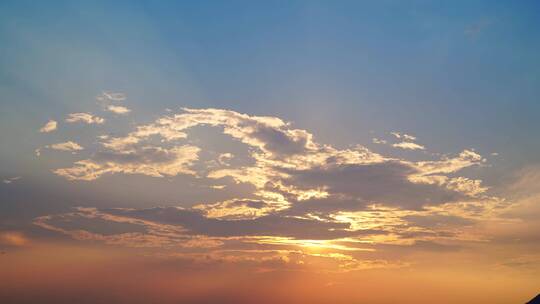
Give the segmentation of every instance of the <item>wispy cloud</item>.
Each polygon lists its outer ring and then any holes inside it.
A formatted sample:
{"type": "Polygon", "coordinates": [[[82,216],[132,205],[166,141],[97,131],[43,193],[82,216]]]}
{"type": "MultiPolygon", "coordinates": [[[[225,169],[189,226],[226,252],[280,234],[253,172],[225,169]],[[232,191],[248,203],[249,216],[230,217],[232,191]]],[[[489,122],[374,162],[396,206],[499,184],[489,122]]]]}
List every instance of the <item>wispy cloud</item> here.
{"type": "Polygon", "coordinates": [[[425,147],[416,143],[412,142],[407,142],[405,141],[403,142],[392,144],[393,147],[402,149],[411,150],[424,150],[425,148],[425,147]]]}
{"type": "Polygon", "coordinates": [[[127,97],[125,93],[117,92],[111,92],[105,91],[96,97],[96,100],[101,101],[122,101],[126,100],[127,97]]]}
{"type": "Polygon", "coordinates": [[[16,176],[14,177],[10,177],[3,179],[3,183],[6,184],[10,184],[16,181],[21,179],[21,177],[20,176],[16,176]]]}
{"type": "Polygon", "coordinates": [[[95,116],[89,113],[72,113],[70,114],[69,114],[65,121],[69,123],[73,123],[80,122],[88,124],[103,124],[106,120],[100,117],[96,116],[95,116]]]}
{"type": "Polygon", "coordinates": [[[399,139],[401,139],[409,141],[415,141],[416,139],[416,137],[415,136],[403,133],[397,132],[393,131],[395,132],[390,132],[390,134],[399,139]]]}

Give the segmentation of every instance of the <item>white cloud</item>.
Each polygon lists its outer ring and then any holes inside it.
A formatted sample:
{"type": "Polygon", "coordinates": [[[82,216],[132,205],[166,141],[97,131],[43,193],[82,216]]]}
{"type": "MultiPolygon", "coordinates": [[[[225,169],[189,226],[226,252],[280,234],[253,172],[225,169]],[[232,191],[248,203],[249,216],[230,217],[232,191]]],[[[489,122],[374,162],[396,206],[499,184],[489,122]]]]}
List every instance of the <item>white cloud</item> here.
{"type": "Polygon", "coordinates": [[[116,113],[114,114],[125,115],[132,111],[126,107],[122,106],[108,105],[106,109],[111,112],[116,113]]]}
{"type": "Polygon", "coordinates": [[[218,156],[218,162],[223,165],[229,165],[228,163],[234,156],[233,154],[229,153],[223,153],[218,156]]]}
{"type": "Polygon", "coordinates": [[[185,145],[168,149],[157,147],[144,146],[132,151],[119,153],[109,152],[98,153],[95,159],[88,159],[75,162],[74,167],[57,169],[52,172],[71,180],[94,180],[107,173],[141,174],[154,177],[175,176],[179,174],[188,174],[192,175],[196,173],[190,167],[198,158],[199,148],[191,145],[185,145]]]}
{"type": "Polygon", "coordinates": [[[390,134],[399,139],[403,138],[404,140],[409,141],[415,141],[416,139],[416,137],[412,135],[407,134],[398,132],[390,132],[390,134]]]}
{"type": "Polygon", "coordinates": [[[45,147],[52,149],[62,151],[78,151],[83,150],[83,147],[76,143],[72,141],[69,141],[61,143],[53,144],[45,147]]]}
{"type": "MultiPolygon", "coordinates": [[[[182,113],[166,115],[149,124],[137,126],[134,131],[119,137],[100,136],[101,146],[105,149],[89,159],[78,161],[70,168],[56,169],[55,173],[72,180],[93,180],[107,173],[141,174],[158,177],[180,174],[190,174],[212,179],[230,178],[238,184],[251,184],[254,188],[253,196],[266,202],[266,209],[256,214],[263,214],[288,209],[297,202],[311,201],[302,205],[315,210],[329,206],[324,200],[335,201],[334,208],[340,208],[344,204],[350,209],[364,208],[370,202],[377,202],[405,208],[418,208],[425,204],[440,204],[482,192],[482,186],[477,182],[450,178],[445,175],[484,161],[481,156],[472,151],[464,151],[458,157],[441,159],[434,161],[416,162],[390,158],[374,153],[362,146],[343,150],[315,142],[312,134],[304,130],[291,128],[291,124],[276,117],[252,116],[232,111],[217,109],[183,109],[182,113]],[[226,153],[212,153],[217,157],[211,162],[203,162],[193,166],[198,160],[199,147],[181,145],[177,142],[186,139],[190,129],[196,126],[220,127],[223,133],[249,146],[249,157],[254,162],[250,165],[234,166],[227,161],[233,156],[226,153]],[[225,165],[221,168],[211,167],[210,163],[225,165]]],[[[404,141],[397,147],[411,149],[424,149],[419,144],[404,141]]],[[[212,212],[219,214],[219,208],[231,209],[228,204],[216,204],[212,212]]],[[[399,134],[403,138],[412,136],[399,134]]]]}
{"type": "Polygon", "coordinates": [[[127,97],[125,93],[115,92],[105,92],[107,91],[103,92],[95,98],[99,101],[124,101],[127,97]]]}
{"type": "MultiPolygon", "coordinates": [[[[69,180],[95,180],[109,174],[137,174],[170,180],[175,175],[189,175],[186,183],[214,193],[195,202],[188,208],[160,207],[144,209],[79,209],[75,212],[38,218],[34,224],[82,240],[92,240],[121,246],[176,249],[172,251],[181,255],[186,247],[205,248],[204,255],[231,260],[242,259],[227,253],[246,247],[281,253],[291,249],[283,259],[292,262],[295,254],[308,264],[308,259],[334,259],[331,269],[347,271],[376,267],[395,267],[385,262],[363,265],[366,256],[357,256],[356,251],[368,252],[373,256],[391,245],[394,250],[453,250],[468,242],[489,241],[481,228],[486,222],[497,218],[508,204],[504,199],[490,196],[481,180],[466,178],[462,169],[483,164],[486,160],[474,150],[465,150],[457,155],[437,156],[430,155],[428,160],[412,160],[381,155],[359,145],[344,149],[316,141],[312,134],[276,117],[254,116],[222,109],[184,109],[178,113],[167,113],[150,123],[135,126],[125,134],[114,130],[97,136],[95,154],[52,172],[69,180]],[[96,232],[93,220],[142,225],[145,229],[123,227],[121,231],[96,232]],[[208,137],[196,138],[210,127],[221,132],[216,142],[207,143],[208,137]],[[70,222],[69,228],[62,224],[66,219],[70,222]],[[234,192],[236,186],[243,188],[241,192],[234,192]],[[320,252],[313,253],[313,248],[321,248],[320,252]]],[[[404,149],[425,149],[411,135],[394,132],[396,138],[384,143],[404,149]]],[[[59,143],[56,148],[77,149],[74,142],[59,143]]]]}
{"type": "Polygon", "coordinates": [[[3,183],[5,184],[9,184],[13,183],[13,182],[18,180],[22,178],[20,176],[16,176],[14,177],[10,177],[3,179],[3,183]]]}
{"type": "Polygon", "coordinates": [[[402,149],[413,150],[424,150],[425,148],[425,147],[416,143],[403,141],[405,142],[396,143],[392,145],[393,147],[402,149]]]}
{"type": "Polygon", "coordinates": [[[416,139],[416,137],[411,135],[405,134],[402,135],[405,140],[411,141],[415,141],[416,139]]]}
{"type": "Polygon", "coordinates": [[[39,132],[44,133],[48,133],[56,130],[57,128],[57,122],[53,120],[49,120],[42,128],[40,128],[39,132]]]}
{"type": "Polygon", "coordinates": [[[82,122],[88,124],[101,124],[105,122],[105,120],[104,119],[97,116],[93,116],[92,114],[88,113],[71,113],[66,120],[66,122],[73,123],[78,122],[82,122]]]}

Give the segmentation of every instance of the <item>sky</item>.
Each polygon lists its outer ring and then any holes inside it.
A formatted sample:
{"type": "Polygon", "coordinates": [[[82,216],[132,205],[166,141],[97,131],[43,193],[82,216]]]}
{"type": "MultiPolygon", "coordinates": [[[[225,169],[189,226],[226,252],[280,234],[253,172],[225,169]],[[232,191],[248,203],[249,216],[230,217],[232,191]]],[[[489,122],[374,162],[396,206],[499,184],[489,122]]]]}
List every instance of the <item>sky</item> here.
{"type": "Polygon", "coordinates": [[[387,303],[524,303],[540,292],[540,119],[540,7],[536,1],[45,1],[1,1],[0,7],[0,257],[0,302],[32,303],[387,303]]]}

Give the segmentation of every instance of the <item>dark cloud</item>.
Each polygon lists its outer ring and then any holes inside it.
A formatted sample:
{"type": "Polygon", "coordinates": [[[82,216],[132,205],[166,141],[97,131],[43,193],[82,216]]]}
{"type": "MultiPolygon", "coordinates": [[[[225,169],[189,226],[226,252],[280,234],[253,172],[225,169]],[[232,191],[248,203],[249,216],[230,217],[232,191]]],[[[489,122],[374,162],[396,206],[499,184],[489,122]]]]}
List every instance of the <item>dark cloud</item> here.
{"type": "Polygon", "coordinates": [[[354,198],[349,198],[338,195],[332,195],[325,198],[314,198],[303,201],[295,202],[289,209],[284,212],[290,215],[302,215],[310,213],[316,214],[319,216],[324,216],[337,211],[356,211],[365,209],[370,202],[354,198]]]}
{"type": "Polygon", "coordinates": [[[236,200],[228,204],[232,207],[241,207],[243,206],[251,208],[260,209],[264,208],[268,204],[263,201],[257,200],[236,200]]]}
{"type": "MultiPolygon", "coordinates": [[[[344,206],[349,208],[358,207],[357,210],[363,208],[366,203],[377,203],[409,209],[417,210],[426,205],[434,205],[454,201],[464,197],[462,194],[434,184],[414,183],[407,178],[418,171],[405,163],[394,161],[389,161],[380,163],[368,164],[358,164],[336,165],[329,167],[321,167],[305,170],[286,170],[290,177],[284,182],[302,189],[310,189],[326,187],[328,192],[335,198],[340,196],[354,198],[345,200],[344,202],[335,204],[336,210],[344,206]]],[[[324,205],[326,200],[316,200],[312,204],[324,205]]]]}
{"type": "Polygon", "coordinates": [[[457,216],[439,215],[409,215],[402,218],[407,221],[412,225],[420,227],[429,228],[434,228],[438,226],[457,226],[461,227],[473,225],[475,221],[465,218],[457,216]]]}
{"type": "Polygon", "coordinates": [[[302,239],[332,239],[364,235],[384,233],[379,230],[363,230],[355,231],[349,230],[350,224],[346,223],[332,222],[323,222],[316,220],[304,219],[274,214],[261,217],[255,219],[235,220],[230,220],[207,218],[199,211],[169,207],[167,208],[154,208],[134,210],[118,209],[112,209],[100,210],[103,212],[119,216],[123,216],[155,222],[156,223],[181,226],[188,230],[194,234],[219,237],[242,236],[269,236],[292,237],[302,239]]]}
{"type": "Polygon", "coordinates": [[[145,226],[129,223],[114,222],[98,218],[93,218],[77,217],[76,219],[70,218],[55,218],[48,222],[56,227],[66,230],[82,230],[107,236],[108,235],[112,235],[124,233],[139,232],[146,232],[145,226]]]}
{"type": "Polygon", "coordinates": [[[264,148],[269,151],[275,153],[289,155],[302,153],[306,151],[307,138],[303,137],[298,138],[294,138],[287,134],[283,131],[279,129],[274,128],[263,125],[258,125],[255,131],[251,135],[259,140],[264,143],[264,148]]]}

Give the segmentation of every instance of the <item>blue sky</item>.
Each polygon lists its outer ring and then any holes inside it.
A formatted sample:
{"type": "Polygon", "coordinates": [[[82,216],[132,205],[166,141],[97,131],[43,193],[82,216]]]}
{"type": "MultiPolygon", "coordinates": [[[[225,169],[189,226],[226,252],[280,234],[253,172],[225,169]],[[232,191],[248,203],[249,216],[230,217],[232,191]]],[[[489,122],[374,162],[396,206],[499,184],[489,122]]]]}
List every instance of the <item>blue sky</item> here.
{"type": "Polygon", "coordinates": [[[447,3],[424,1],[401,2],[397,1],[304,1],[277,2],[237,1],[200,3],[176,2],[92,1],[41,3],[6,1],[1,4],[0,37],[2,41],[0,67],[2,145],[0,155],[2,176],[34,174],[37,166],[33,152],[42,137],[36,131],[43,123],[61,113],[89,111],[95,106],[94,97],[103,90],[126,92],[135,111],[133,120],[154,117],[166,108],[191,107],[217,107],[258,115],[275,115],[313,132],[321,142],[342,146],[359,143],[385,152],[384,147],[372,145],[371,137],[380,138],[395,130],[414,134],[435,153],[450,153],[469,147],[487,155],[497,152],[488,169],[474,173],[495,184],[504,182],[506,174],[540,161],[540,142],[535,139],[540,126],[538,118],[540,85],[538,6],[536,2],[468,1],[447,3]]]}
{"type": "MultiPolygon", "coordinates": [[[[61,2],[36,4],[22,1],[2,3],[1,17],[2,61],[2,121],[12,127],[2,135],[10,139],[30,136],[35,127],[58,110],[67,111],[89,105],[88,99],[103,89],[127,91],[141,111],[154,112],[158,109],[180,105],[196,107],[223,107],[256,114],[278,115],[314,132],[324,140],[343,143],[369,140],[369,131],[382,133],[397,129],[417,134],[434,149],[443,151],[462,146],[501,153],[512,166],[538,160],[538,141],[531,140],[539,126],[536,117],[538,106],[538,6],[534,1],[514,2],[472,1],[447,3],[420,1],[406,3],[391,1],[355,2],[271,2],[243,1],[201,3],[167,2],[152,4],[141,2],[61,2]]],[[[12,164],[8,156],[21,155],[16,143],[2,148],[2,159],[12,164]]]]}

